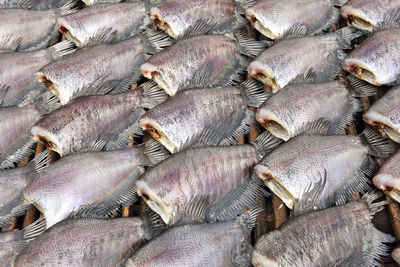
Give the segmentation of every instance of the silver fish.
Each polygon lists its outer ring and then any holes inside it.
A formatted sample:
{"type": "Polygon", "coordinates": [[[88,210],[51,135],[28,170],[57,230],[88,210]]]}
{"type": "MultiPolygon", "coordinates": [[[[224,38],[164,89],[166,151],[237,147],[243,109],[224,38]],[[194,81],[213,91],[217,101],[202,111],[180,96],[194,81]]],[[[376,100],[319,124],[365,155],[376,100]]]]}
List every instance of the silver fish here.
{"type": "Polygon", "coordinates": [[[400,19],[400,0],[382,0],[378,1],[372,0],[351,0],[341,7],[340,13],[342,17],[346,20],[348,24],[359,29],[369,31],[371,32],[378,27],[379,28],[385,27],[385,24],[389,24],[394,23],[400,19]]]}
{"type": "Polygon", "coordinates": [[[121,92],[130,88],[133,83],[137,81],[140,77],[139,67],[151,53],[155,53],[168,45],[172,42],[163,34],[152,31],[148,31],[130,39],[116,43],[108,44],[102,44],[81,49],[75,53],[44,67],[37,73],[38,79],[42,83],[59,98],[62,105],[67,103],[74,98],[84,95],[103,94],[113,90],[116,92],[121,92]]]}
{"type": "Polygon", "coordinates": [[[36,72],[42,67],[75,51],[73,48],[73,43],[68,41],[64,41],[47,49],[31,52],[12,52],[0,54],[0,95],[3,95],[3,101],[2,106],[10,106],[28,103],[39,95],[46,91],[45,87],[35,79],[36,72]]]}
{"type": "Polygon", "coordinates": [[[342,63],[343,69],[349,72],[353,75],[362,80],[364,80],[376,86],[392,84],[396,82],[400,76],[400,29],[391,28],[393,29],[380,30],[374,33],[363,42],[344,59],[342,63]]]}
{"type": "Polygon", "coordinates": [[[398,143],[400,143],[400,121],[399,123],[400,115],[400,107],[399,103],[400,99],[400,86],[396,86],[398,87],[391,88],[387,93],[371,106],[367,112],[363,116],[364,120],[369,124],[375,127],[380,131],[383,136],[386,136],[398,143]]]}
{"type": "Polygon", "coordinates": [[[136,201],[136,194],[133,186],[135,181],[144,171],[144,166],[152,165],[163,159],[157,151],[153,151],[145,146],[139,147],[131,147],[120,150],[100,152],[98,151],[72,154],[62,158],[54,163],[48,166],[34,179],[25,187],[24,192],[25,203],[35,205],[44,215],[46,226],[48,228],[60,221],[71,216],[85,216],[106,217],[117,210],[121,206],[129,206],[136,201]]]}
{"type": "Polygon", "coordinates": [[[381,266],[380,259],[388,254],[389,247],[385,243],[391,243],[396,240],[390,235],[382,232],[375,228],[371,220],[376,213],[384,208],[385,201],[371,204],[380,195],[372,192],[363,196],[361,200],[348,203],[342,206],[330,208],[320,211],[314,211],[292,219],[279,229],[269,233],[260,238],[256,243],[252,260],[254,266],[258,267],[277,266],[305,266],[309,267],[326,266],[381,266]]]}
{"type": "Polygon", "coordinates": [[[24,231],[16,230],[12,231],[4,232],[0,232],[0,266],[7,266],[8,263],[11,258],[15,255],[20,252],[20,251],[24,246],[23,241],[24,231]]]}
{"type": "Polygon", "coordinates": [[[166,224],[171,225],[178,223],[192,221],[210,221],[231,219],[243,212],[243,207],[251,208],[256,205],[255,200],[264,197],[266,193],[262,189],[257,179],[252,179],[252,169],[260,160],[264,154],[278,143],[271,135],[261,135],[254,144],[223,147],[205,147],[188,149],[173,155],[144,173],[135,183],[138,194],[143,198],[151,209],[159,214],[166,224]]]}
{"type": "Polygon", "coordinates": [[[400,249],[398,248],[397,248],[393,250],[391,254],[392,258],[396,261],[396,263],[400,265],[400,249]]]}
{"type": "Polygon", "coordinates": [[[267,37],[274,40],[289,37],[309,35],[317,34],[328,29],[338,22],[339,16],[339,9],[336,5],[338,1],[326,0],[283,0],[279,1],[273,0],[256,1],[256,4],[246,9],[245,16],[251,23],[253,27],[267,37]]]}
{"type": "Polygon", "coordinates": [[[234,36],[228,35],[202,35],[192,36],[178,41],[170,47],[148,59],[140,68],[143,75],[147,78],[153,80],[171,96],[175,95],[179,91],[185,88],[226,86],[231,86],[241,79],[239,74],[243,74],[248,64],[248,60],[242,55],[254,56],[261,52],[264,46],[260,42],[249,39],[243,31],[234,36]]]}
{"type": "Polygon", "coordinates": [[[400,149],[388,160],[385,162],[374,177],[373,180],[374,185],[397,202],[400,202],[400,170],[399,166],[400,154],[400,149]]]}
{"type": "Polygon", "coordinates": [[[151,8],[150,14],[151,18],[157,25],[160,29],[173,38],[179,38],[183,36],[187,36],[193,34],[196,28],[201,30],[194,33],[223,33],[234,32],[242,27],[246,26],[247,22],[238,12],[238,3],[234,0],[194,0],[190,1],[182,0],[166,0],[156,6],[151,8]],[[204,24],[204,28],[198,28],[200,27],[199,23],[204,24]]]}
{"type": "Polygon", "coordinates": [[[144,31],[150,26],[151,22],[149,15],[150,5],[144,1],[139,1],[135,2],[114,3],[104,4],[99,4],[85,8],[77,12],[57,18],[57,23],[60,31],[70,40],[80,47],[88,45],[92,45],[102,39],[97,37],[100,35],[108,35],[109,39],[113,41],[120,41],[132,37],[138,33],[144,31]]]}
{"type": "Polygon", "coordinates": [[[86,218],[74,218],[65,220],[53,226],[27,245],[13,261],[12,266],[31,266],[35,265],[46,266],[116,266],[123,263],[129,254],[130,250],[134,249],[146,240],[151,238],[162,229],[162,225],[159,225],[159,216],[143,214],[142,218],[138,217],[110,219],[86,218]]]}
{"type": "Polygon", "coordinates": [[[15,8],[9,9],[0,9],[0,50],[25,51],[32,51],[42,49],[49,45],[49,42],[58,35],[58,28],[56,25],[56,17],[70,13],[76,10],[74,0],[72,0],[60,8],[56,9],[40,10],[32,10],[15,8]]]}
{"type": "Polygon", "coordinates": [[[355,120],[355,116],[362,112],[363,108],[362,102],[354,97],[369,96],[376,95],[376,89],[371,86],[365,85],[359,82],[354,77],[346,81],[335,81],[320,83],[305,83],[289,85],[285,87],[267,99],[258,109],[256,114],[256,118],[259,123],[273,135],[286,141],[306,131],[317,130],[318,121],[320,121],[325,131],[332,134],[338,134],[348,127],[355,120]]]}
{"type": "MultiPolygon", "coordinates": [[[[386,141],[377,133],[371,129],[366,129],[363,134],[358,136],[344,135],[333,135],[329,136],[317,135],[304,135],[298,136],[283,144],[266,156],[254,169],[259,178],[263,180],[270,189],[291,209],[300,201],[304,200],[303,195],[311,189],[321,186],[320,202],[315,205],[322,209],[335,204],[343,204],[356,193],[363,193],[370,189],[370,182],[368,178],[377,168],[377,164],[370,156],[389,157],[395,149],[392,143],[386,141]]],[[[311,208],[305,205],[304,209],[311,208]]]]}
{"type": "Polygon", "coordinates": [[[294,81],[312,74],[313,81],[318,82],[323,82],[333,80],[341,71],[340,65],[341,61],[345,56],[343,49],[350,48],[351,40],[360,35],[353,29],[346,27],[335,32],[322,35],[288,39],[278,42],[258,56],[248,67],[249,76],[255,78],[271,87],[274,93],[294,81]]]}
{"type": "Polygon", "coordinates": [[[201,224],[187,225],[171,228],[153,239],[138,250],[127,260],[126,267],[160,266],[183,266],[187,267],[204,266],[214,267],[219,266],[250,266],[252,249],[248,242],[248,237],[256,222],[257,215],[260,209],[256,208],[250,210],[242,216],[232,220],[223,222],[218,222],[210,224],[201,224]]]}
{"type": "Polygon", "coordinates": [[[94,96],[86,96],[78,98],[56,110],[36,123],[30,131],[34,140],[42,143],[47,147],[57,152],[62,156],[88,148],[97,149],[102,149],[106,142],[115,140],[119,134],[124,133],[124,129],[130,129],[133,136],[140,128],[137,122],[140,116],[145,113],[143,107],[150,108],[165,100],[166,96],[162,90],[157,91],[161,93],[160,95],[152,94],[157,87],[155,84],[153,87],[143,86],[144,90],[136,89],[118,94],[94,96]]]}
{"type": "Polygon", "coordinates": [[[249,126],[255,123],[254,114],[247,106],[259,106],[268,95],[263,90],[262,86],[255,85],[250,83],[242,85],[241,89],[234,87],[227,87],[205,88],[187,90],[183,91],[152,109],[140,118],[139,123],[142,128],[150,133],[152,137],[166,147],[171,153],[175,153],[187,147],[199,144],[204,145],[211,145],[224,144],[228,142],[235,143],[234,139],[239,133],[246,134],[249,130],[249,126]]]}

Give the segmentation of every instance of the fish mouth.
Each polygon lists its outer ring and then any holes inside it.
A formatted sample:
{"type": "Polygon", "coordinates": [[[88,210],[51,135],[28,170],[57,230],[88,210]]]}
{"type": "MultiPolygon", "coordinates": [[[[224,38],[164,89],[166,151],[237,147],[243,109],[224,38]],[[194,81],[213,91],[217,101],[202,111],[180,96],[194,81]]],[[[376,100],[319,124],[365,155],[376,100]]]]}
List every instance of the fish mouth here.
{"type": "Polygon", "coordinates": [[[261,70],[251,70],[250,72],[249,70],[249,75],[254,78],[258,80],[264,84],[268,85],[272,89],[272,93],[275,93],[279,91],[280,89],[280,87],[277,82],[274,76],[266,73],[261,70]]]}
{"type": "Polygon", "coordinates": [[[150,14],[150,18],[156,23],[157,27],[163,31],[168,35],[173,38],[176,39],[178,36],[173,30],[171,26],[169,25],[167,21],[163,20],[159,14],[154,14],[151,10],[150,14]]]}
{"type": "Polygon", "coordinates": [[[345,66],[345,69],[358,78],[362,80],[364,80],[374,85],[378,86],[382,85],[378,82],[378,80],[374,73],[366,67],[362,66],[361,66],[358,64],[353,64],[345,66]]]}
{"type": "Polygon", "coordinates": [[[269,132],[276,137],[281,139],[285,141],[288,141],[291,137],[289,130],[280,123],[277,121],[272,119],[258,118],[257,117],[257,121],[269,132]]]}
{"type": "Polygon", "coordinates": [[[273,261],[265,256],[255,251],[254,250],[252,260],[252,264],[256,267],[278,267],[278,264],[273,261]]]}
{"type": "Polygon", "coordinates": [[[57,145],[58,142],[54,136],[49,132],[37,126],[33,126],[31,130],[32,138],[34,140],[41,143],[46,147],[54,151],[56,151],[61,157],[63,154],[63,152],[59,145],[57,145]]]}
{"type": "Polygon", "coordinates": [[[146,123],[141,124],[142,129],[148,132],[152,137],[154,139],[160,143],[172,153],[174,153],[178,152],[178,148],[162,130],[158,125],[158,124],[150,122],[146,122],[146,123]]]}
{"type": "Polygon", "coordinates": [[[387,175],[381,174],[382,175],[377,175],[377,176],[373,178],[373,184],[387,195],[393,199],[398,202],[400,202],[400,190],[393,186],[388,184],[380,183],[378,180],[384,176],[387,178],[396,179],[394,178],[388,177],[387,175]]]}
{"type": "Polygon", "coordinates": [[[146,183],[140,180],[138,180],[135,184],[137,189],[138,195],[142,197],[148,206],[155,212],[160,215],[160,216],[164,222],[168,225],[172,225],[173,223],[173,215],[172,213],[162,201],[149,187],[146,183]]]}
{"type": "Polygon", "coordinates": [[[269,28],[265,26],[258,20],[256,15],[255,14],[251,14],[247,12],[245,14],[246,17],[250,22],[253,27],[265,36],[270,39],[275,40],[279,38],[278,34],[276,34],[269,28]]]}
{"type": "Polygon", "coordinates": [[[63,105],[67,103],[69,101],[64,100],[63,96],[61,95],[59,86],[53,81],[48,77],[42,73],[39,72],[38,75],[38,81],[44,84],[48,90],[56,96],[60,101],[61,105],[63,105]]]}
{"type": "Polygon", "coordinates": [[[59,31],[67,37],[67,39],[71,40],[72,41],[79,47],[83,46],[83,43],[82,43],[65,23],[61,24],[58,24],[59,31]]]}
{"type": "Polygon", "coordinates": [[[371,32],[373,31],[373,29],[375,26],[373,22],[364,17],[356,15],[357,14],[348,14],[345,18],[348,24],[358,28],[364,30],[371,32]]]}

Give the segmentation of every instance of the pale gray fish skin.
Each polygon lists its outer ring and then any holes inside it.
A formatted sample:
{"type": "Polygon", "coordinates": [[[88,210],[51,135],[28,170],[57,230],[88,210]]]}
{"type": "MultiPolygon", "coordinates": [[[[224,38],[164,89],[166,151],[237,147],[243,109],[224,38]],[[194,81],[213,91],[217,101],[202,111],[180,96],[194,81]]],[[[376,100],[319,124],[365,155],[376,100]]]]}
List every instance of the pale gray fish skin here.
{"type": "Polygon", "coordinates": [[[113,44],[102,44],[84,48],[44,67],[37,73],[38,80],[46,85],[46,87],[58,97],[62,105],[67,104],[83,87],[93,85],[97,81],[101,80],[103,84],[109,83],[120,80],[129,73],[130,69],[137,64],[141,64],[145,58],[145,50],[143,38],[139,35],[130,39],[113,44]]]}
{"type": "Polygon", "coordinates": [[[142,219],[135,217],[133,218],[99,219],[93,218],[77,218],[65,220],[55,225],[39,236],[25,247],[20,253],[15,260],[13,266],[100,266],[114,266],[128,256],[129,251],[145,240],[145,234],[144,223],[142,219]]]}
{"type": "Polygon", "coordinates": [[[281,145],[262,159],[260,163],[256,165],[254,169],[256,173],[274,193],[278,195],[287,206],[292,209],[295,203],[302,195],[308,186],[314,186],[322,179],[326,171],[326,184],[322,191],[320,204],[323,208],[329,206],[329,199],[333,198],[346,184],[348,181],[354,177],[355,173],[362,165],[369,155],[369,148],[363,141],[360,136],[340,135],[322,136],[302,135],[291,139],[290,141],[281,145]]]}
{"type": "Polygon", "coordinates": [[[375,176],[374,175],[373,181],[374,185],[397,202],[400,202],[400,169],[399,165],[400,155],[400,149],[390,158],[386,161],[384,163],[375,176]]]}
{"type": "Polygon", "coordinates": [[[285,0],[281,1],[271,0],[263,0],[258,2],[253,6],[247,8],[245,14],[247,18],[251,23],[253,27],[267,37],[274,40],[283,38],[289,34],[295,27],[303,27],[305,31],[301,33],[292,33],[297,36],[304,35],[313,35],[327,29],[339,20],[339,9],[333,5],[331,0],[285,0]]]}
{"type": "Polygon", "coordinates": [[[6,266],[7,263],[11,257],[20,252],[20,251],[23,247],[23,245],[21,241],[23,240],[23,231],[16,230],[12,231],[4,232],[0,233],[0,266],[6,266]]]}
{"type": "Polygon", "coordinates": [[[273,135],[286,141],[300,134],[307,129],[307,126],[320,120],[332,124],[339,121],[345,116],[344,111],[347,107],[352,106],[352,101],[356,101],[352,97],[347,87],[343,81],[332,81],[321,83],[305,83],[289,85],[283,88],[279,91],[268,98],[259,108],[256,114],[256,118],[259,123],[273,135]]]}
{"type": "Polygon", "coordinates": [[[358,78],[377,86],[385,85],[395,83],[400,76],[400,29],[391,28],[393,29],[380,30],[374,33],[365,40],[344,59],[342,63],[343,69],[349,72],[358,78]]]}
{"type": "Polygon", "coordinates": [[[204,83],[211,83],[219,79],[224,75],[227,68],[232,65],[239,52],[235,39],[232,37],[224,35],[200,35],[186,38],[178,41],[174,44],[161,52],[154,55],[145,62],[140,68],[141,72],[143,76],[154,81],[171,96],[173,96],[195,77],[204,67],[212,68],[212,71],[204,83]]]}
{"type": "Polygon", "coordinates": [[[79,151],[106,134],[110,134],[132,115],[140,106],[142,98],[137,90],[130,90],[121,94],[98,96],[86,96],[78,98],[54,111],[35,124],[30,131],[34,140],[42,143],[49,148],[64,156],[70,153],[79,151]]]}
{"type": "Polygon", "coordinates": [[[341,16],[346,20],[348,24],[359,29],[368,31],[372,32],[376,26],[378,26],[383,23],[387,20],[394,19],[399,19],[400,4],[400,0],[382,0],[378,1],[372,0],[351,0],[341,7],[340,12],[341,16]]]}
{"type": "Polygon", "coordinates": [[[397,248],[393,250],[391,254],[392,258],[396,261],[396,263],[400,265],[400,249],[398,248],[397,248]]]}
{"type": "MultiPolygon", "coordinates": [[[[111,201],[109,196],[121,190],[133,188],[133,184],[140,175],[144,172],[144,168],[141,166],[143,161],[143,151],[138,148],[128,148],[120,150],[101,152],[87,152],[72,154],[62,158],[49,166],[45,169],[25,187],[24,192],[25,201],[32,204],[42,212],[46,220],[47,228],[68,217],[86,208],[89,208],[87,216],[91,216],[90,209],[100,206],[111,207],[117,208],[120,204],[115,200],[111,201]]],[[[108,213],[97,215],[105,217],[108,213]]]]}
{"type": "Polygon", "coordinates": [[[173,155],[146,172],[135,183],[137,191],[151,208],[159,214],[166,224],[171,225],[180,221],[185,215],[185,210],[195,198],[199,201],[207,199],[208,205],[211,206],[216,203],[243,182],[251,177],[251,171],[254,166],[260,159],[257,151],[255,147],[251,145],[241,145],[239,146],[191,148],[173,155]]]}
{"type": "Polygon", "coordinates": [[[191,141],[200,136],[207,128],[215,126],[221,123],[232,119],[240,112],[247,108],[246,103],[239,89],[235,87],[219,87],[215,88],[205,88],[186,90],[179,93],[154,108],[150,110],[139,119],[139,123],[142,128],[150,133],[152,137],[166,147],[171,153],[175,153],[191,145],[191,141]]]}
{"type": "Polygon", "coordinates": [[[117,3],[123,1],[121,0],[83,0],[81,1],[85,3],[85,4],[89,6],[92,5],[104,3],[117,3]]]}
{"type": "Polygon", "coordinates": [[[149,12],[150,7],[148,3],[144,1],[138,1],[136,2],[112,3],[99,4],[87,7],[77,12],[62,16],[57,19],[57,24],[61,32],[65,34],[67,38],[75,43],[79,47],[89,44],[93,38],[99,35],[102,31],[107,30],[110,34],[115,32],[114,39],[121,40],[131,37],[149,27],[151,23],[149,12]]]}
{"type": "Polygon", "coordinates": [[[150,13],[151,19],[157,23],[157,26],[167,34],[173,38],[177,38],[185,34],[185,32],[190,26],[194,25],[197,21],[202,20],[206,21],[209,20],[216,24],[220,24],[226,22],[237,14],[237,3],[233,0],[195,0],[191,1],[181,0],[167,0],[154,7],[152,7],[150,13]]]}
{"type": "Polygon", "coordinates": [[[392,88],[382,97],[369,108],[367,112],[363,115],[364,121],[373,126],[377,128],[383,136],[388,137],[399,144],[400,142],[400,86],[392,88]]]}

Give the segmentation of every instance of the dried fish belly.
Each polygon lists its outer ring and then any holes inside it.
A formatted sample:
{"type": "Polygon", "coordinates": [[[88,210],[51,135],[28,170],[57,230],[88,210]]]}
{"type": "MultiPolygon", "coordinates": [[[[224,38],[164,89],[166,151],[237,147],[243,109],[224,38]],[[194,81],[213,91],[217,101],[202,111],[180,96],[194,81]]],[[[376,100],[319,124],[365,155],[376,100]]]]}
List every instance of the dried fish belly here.
{"type": "Polygon", "coordinates": [[[140,68],[143,75],[147,78],[153,80],[171,96],[175,95],[177,92],[186,88],[205,87],[228,86],[234,85],[241,80],[240,75],[244,73],[249,61],[242,55],[255,56],[263,50],[264,46],[261,42],[250,39],[245,32],[238,32],[235,36],[227,35],[201,35],[189,37],[178,41],[170,47],[148,59],[140,68]]]}
{"type": "Polygon", "coordinates": [[[397,202],[400,202],[400,170],[399,165],[400,155],[400,151],[397,151],[390,159],[385,162],[373,179],[374,185],[397,202]]]}
{"type": "Polygon", "coordinates": [[[150,6],[146,1],[139,1],[135,2],[114,3],[106,4],[99,4],[85,8],[77,12],[60,17],[56,20],[60,31],[70,40],[74,42],[79,47],[91,44],[90,45],[103,40],[99,37],[104,35],[104,39],[110,41],[120,41],[132,37],[136,34],[145,30],[152,23],[149,16],[150,6]]]}
{"type": "Polygon", "coordinates": [[[380,195],[372,192],[363,196],[361,200],[351,202],[342,206],[330,208],[320,211],[314,211],[292,219],[280,229],[266,234],[256,242],[252,261],[254,266],[260,267],[265,266],[359,266],[379,266],[381,257],[388,255],[389,247],[384,243],[391,243],[395,241],[393,237],[376,229],[371,221],[375,213],[383,209],[386,202],[371,203],[380,195]]]}

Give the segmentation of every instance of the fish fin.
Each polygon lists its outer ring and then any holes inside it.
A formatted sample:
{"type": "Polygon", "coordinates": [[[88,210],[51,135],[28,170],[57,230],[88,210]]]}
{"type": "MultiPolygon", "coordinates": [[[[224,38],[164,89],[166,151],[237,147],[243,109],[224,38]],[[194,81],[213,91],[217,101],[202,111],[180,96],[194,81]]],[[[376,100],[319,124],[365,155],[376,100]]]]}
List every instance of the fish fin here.
{"type": "Polygon", "coordinates": [[[396,149],[396,145],[390,140],[384,138],[380,135],[374,130],[372,128],[368,127],[368,128],[364,130],[361,136],[369,146],[369,152],[371,155],[383,158],[387,158],[394,153],[396,149]]]}
{"type": "MultiPolygon", "coordinates": [[[[86,41],[84,46],[91,46],[99,44],[108,43],[109,43],[113,42],[117,40],[117,31],[112,28],[113,27],[110,27],[106,28],[102,28],[96,31],[97,32],[86,41]]],[[[68,38],[70,35],[68,31],[67,36],[68,38]]]]}
{"type": "Polygon", "coordinates": [[[296,37],[305,36],[307,32],[307,26],[299,24],[295,25],[294,25],[280,38],[278,39],[288,39],[296,37]]]}
{"type": "Polygon", "coordinates": [[[384,206],[394,201],[390,200],[386,200],[374,203],[373,202],[384,195],[383,194],[381,191],[375,190],[371,190],[373,191],[368,192],[362,196],[361,201],[368,207],[370,214],[372,220],[372,216],[376,214],[378,212],[384,209],[384,206]]]}
{"type": "Polygon", "coordinates": [[[33,206],[29,204],[23,204],[23,196],[23,192],[21,192],[22,195],[19,201],[21,204],[19,205],[14,207],[10,212],[11,217],[18,217],[24,215],[28,209],[29,210],[33,206]],[[20,202],[21,200],[22,202],[20,202]]]}
{"type": "Polygon", "coordinates": [[[48,91],[44,84],[34,81],[28,88],[20,92],[16,95],[12,97],[7,98],[3,103],[3,106],[13,106],[17,105],[22,106],[30,103],[36,100],[44,93],[48,91]]]}
{"type": "Polygon", "coordinates": [[[327,134],[330,128],[330,123],[327,121],[321,118],[315,121],[308,123],[302,126],[300,132],[304,135],[323,135],[327,134]]]}
{"type": "Polygon", "coordinates": [[[22,45],[23,39],[21,38],[16,38],[11,34],[4,36],[0,39],[0,51],[16,51],[22,45]]]}
{"type": "Polygon", "coordinates": [[[163,33],[164,32],[159,31],[155,31],[150,29],[142,33],[142,37],[144,42],[145,52],[146,53],[152,55],[163,50],[165,48],[173,44],[173,39],[163,33]]]}
{"type": "Polygon", "coordinates": [[[140,216],[143,221],[143,225],[145,236],[146,239],[149,240],[156,236],[165,230],[167,227],[159,215],[155,212],[148,208],[145,211],[140,214],[140,216]]]}
{"type": "Polygon", "coordinates": [[[359,37],[363,35],[363,32],[356,29],[352,27],[348,26],[346,27],[344,27],[334,32],[337,36],[338,43],[339,43],[341,48],[344,49],[350,49],[352,48],[351,45],[352,40],[359,37]]]}
{"type": "Polygon", "coordinates": [[[247,235],[251,233],[251,230],[255,227],[258,214],[263,210],[261,207],[257,206],[255,207],[254,207],[245,212],[244,214],[237,218],[237,219],[239,223],[243,228],[247,234],[247,235]]]}
{"type": "Polygon", "coordinates": [[[358,99],[354,98],[350,98],[343,108],[343,109],[340,116],[334,121],[332,121],[331,126],[328,133],[331,134],[339,134],[349,127],[348,126],[352,124],[362,112],[363,110],[363,106],[362,102],[358,99]]]}
{"type": "Polygon", "coordinates": [[[244,10],[253,6],[259,1],[257,0],[235,0],[238,6],[239,12],[239,13],[243,13],[244,15],[244,10]]]}
{"type": "Polygon", "coordinates": [[[239,248],[239,251],[234,255],[230,264],[229,267],[237,267],[254,266],[251,264],[253,252],[253,247],[249,244],[247,240],[244,240],[241,244],[239,248]]]}
{"type": "Polygon", "coordinates": [[[235,16],[228,20],[222,23],[216,24],[213,28],[209,30],[209,34],[220,34],[233,33],[238,31],[243,28],[249,29],[249,21],[239,14],[236,14],[235,16]]]}
{"type": "Polygon", "coordinates": [[[50,59],[50,61],[55,61],[63,57],[76,51],[75,44],[72,42],[68,40],[66,40],[61,42],[60,42],[55,45],[52,46],[47,49],[46,50],[47,53],[50,59]]]}
{"type": "Polygon", "coordinates": [[[147,160],[146,165],[151,166],[155,165],[164,160],[168,158],[170,155],[169,151],[162,145],[158,142],[153,139],[150,139],[144,143],[144,155],[146,156],[147,160]]]}
{"type": "Polygon", "coordinates": [[[320,34],[329,29],[332,28],[333,25],[339,21],[340,17],[340,9],[334,5],[329,8],[328,9],[324,16],[316,23],[314,27],[311,27],[307,29],[307,35],[313,35],[320,34]]]}
{"type": "MultiPolygon", "coordinates": [[[[39,4],[40,2],[40,0],[15,0],[17,1],[12,1],[12,7],[20,8],[29,9],[39,4]]],[[[2,5],[0,5],[0,8],[5,8],[10,7],[6,4],[2,5]]]]}
{"type": "Polygon", "coordinates": [[[225,133],[225,137],[220,143],[219,141],[219,145],[225,145],[229,143],[232,144],[237,144],[236,139],[240,137],[242,135],[244,135],[250,132],[250,127],[256,123],[254,111],[251,110],[246,107],[243,111],[238,113],[236,117],[231,120],[227,125],[226,123],[225,133]]]}
{"type": "Polygon", "coordinates": [[[309,211],[315,210],[320,208],[321,196],[322,193],[325,188],[327,180],[327,172],[325,168],[323,174],[319,173],[320,179],[314,183],[310,182],[306,188],[301,193],[299,198],[295,200],[295,203],[290,215],[292,217],[297,216],[309,211]]]}
{"type": "Polygon", "coordinates": [[[344,81],[346,86],[351,94],[355,97],[366,97],[375,96],[378,92],[378,87],[370,84],[364,81],[357,79],[354,75],[350,75],[346,77],[344,81]]]}
{"type": "Polygon", "coordinates": [[[26,157],[34,153],[34,151],[32,147],[35,142],[34,142],[31,137],[29,132],[19,138],[16,142],[8,147],[4,152],[0,154],[0,169],[14,167],[14,163],[22,161],[26,157]]]}
{"type": "Polygon", "coordinates": [[[107,80],[110,75],[111,74],[106,74],[108,75],[103,75],[96,80],[91,83],[84,86],[74,92],[71,98],[71,100],[82,96],[93,95],[104,95],[108,93],[114,89],[113,87],[109,86],[107,80]]]}
{"type": "Polygon", "coordinates": [[[247,104],[248,106],[257,107],[257,108],[261,106],[271,95],[271,93],[264,90],[264,88],[263,84],[253,79],[247,79],[247,80],[240,84],[239,88],[242,92],[242,93],[247,99],[247,104]]]}
{"type": "Polygon", "coordinates": [[[215,20],[209,18],[207,19],[200,19],[195,22],[184,31],[176,40],[180,40],[188,37],[194,35],[203,35],[208,33],[216,24],[215,20]]]}
{"type": "Polygon", "coordinates": [[[245,181],[236,188],[232,190],[225,196],[215,204],[211,206],[207,214],[207,220],[211,222],[229,220],[235,218],[239,215],[244,213],[244,209],[250,209],[257,206],[258,204],[256,200],[262,199],[270,195],[267,191],[263,189],[263,181],[255,177],[251,177],[245,181]]]}
{"type": "Polygon", "coordinates": [[[24,229],[24,243],[26,244],[33,240],[44,232],[47,228],[47,224],[45,219],[44,216],[41,216],[41,217],[24,229]]]}
{"type": "Polygon", "coordinates": [[[143,62],[137,62],[129,71],[125,76],[125,77],[121,79],[121,80],[118,84],[110,93],[113,94],[118,94],[129,90],[132,86],[132,84],[136,83],[140,78],[141,77],[141,73],[139,69],[140,65],[144,62],[144,59],[143,58],[143,62]]]}
{"type": "Polygon", "coordinates": [[[6,85],[0,85],[0,106],[2,106],[4,99],[10,87],[6,85]]]}
{"type": "Polygon", "coordinates": [[[30,205],[24,205],[24,201],[23,190],[20,191],[17,196],[10,200],[5,204],[0,207],[0,227],[1,227],[5,228],[10,226],[13,221],[11,218],[13,217],[17,217],[23,215],[28,208],[29,210],[30,205]]]}
{"type": "Polygon", "coordinates": [[[244,55],[252,58],[257,56],[266,49],[265,43],[255,40],[249,36],[248,31],[244,29],[243,29],[236,31],[234,34],[238,48],[240,53],[244,55]]]}
{"type": "Polygon", "coordinates": [[[316,78],[316,74],[313,70],[309,69],[308,69],[303,73],[298,74],[295,78],[290,81],[287,86],[290,85],[306,83],[312,83],[314,82],[316,78]]]}
{"type": "Polygon", "coordinates": [[[277,138],[267,131],[265,131],[257,137],[251,144],[254,145],[259,154],[260,158],[262,158],[268,153],[274,149],[283,142],[283,140],[278,138],[277,138]]]}
{"type": "Polygon", "coordinates": [[[331,0],[332,5],[340,7],[347,3],[349,0],[331,0]]]}
{"type": "Polygon", "coordinates": [[[190,200],[188,204],[186,205],[183,218],[180,220],[175,224],[176,226],[181,225],[195,223],[201,222],[205,222],[206,220],[206,214],[207,210],[209,207],[209,200],[208,196],[195,196],[194,198],[190,200]]]}
{"type": "MultiPolygon", "coordinates": [[[[227,67],[223,73],[221,73],[220,78],[212,82],[210,82],[208,86],[213,87],[219,87],[236,86],[242,81],[242,77],[246,72],[247,67],[249,63],[248,59],[243,56],[240,54],[236,56],[234,61],[233,61],[231,66],[227,67]]],[[[210,71],[212,72],[212,68],[210,71]]]]}
{"type": "Polygon", "coordinates": [[[209,63],[203,64],[198,68],[198,70],[191,79],[184,84],[180,89],[180,91],[187,89],[203,87],[216,87],[220,86],[218,81],[213,84],[209,81],[212,76],[213,70],[213,63],[211,62],[207,62],[209,63]]]}
{"type": "Polygon", "coordinates": [[[85,148],[83,148],[76,152],[98,151],[101,151],[107,145],[108,141],[108,140],[100,138],[95,140],[94,140],[88,144],[85,148]]]}
{"type": "Polygon", "coordinates": [[[399,28],[400,26],[400,9],[396,9],[391,12],[391,13],[387,15],[383,21],[378,23],[373,27],[373,31],[377,31],[385,29],[394,28],[399,28]]]}
{"type": "Polygon", "coordinates": [[[51,159],[48,148],[46,149],[29,162],[26,166],[26,167],[29,171],[28,175],[33,173],[36,174],[32,176],[34,176],[39,173],[46,169],[47,165],[50,163],[51,159]]]}
{"type": "Polygon", "coordinates": [[[142,90],[142,105],[144,108],[151,109],[160,104],[169,98],[169,95],[153,81],[149,81],[144,83],[137,89],[142,90]]]}
{"type": "Polygon", "coordinates": [[[61,104],[59,100],[52,92],[48,91],[46,91],[46,92],[42,94],[36,99],[35,106],[36,110],[38,111],[41,116],[48,114],[57,109],[61,107],[61,104]]]}
{"type": "Polygon", "coordinates": [[[77,0],[72,0],[70,1],[69,1],[63,5],[61,7],[57,8],[57,10],[60,16],[64,16],[75,12],[80,10],[79,5],[79,4],[77,0]]]}
{"type": "Polygon", "coordinates": [[[59,33],[57,25],[55,24],[52,29],[40,38],[39,40],[35,41],[35,43],[26,45],[24,45],[23,40],[20,46],[18,47],[17,51],[34,51],[46,48],[48,46],[49,46],[51,40],[57,39],[57,38],[59,35],[59,33]]]}

